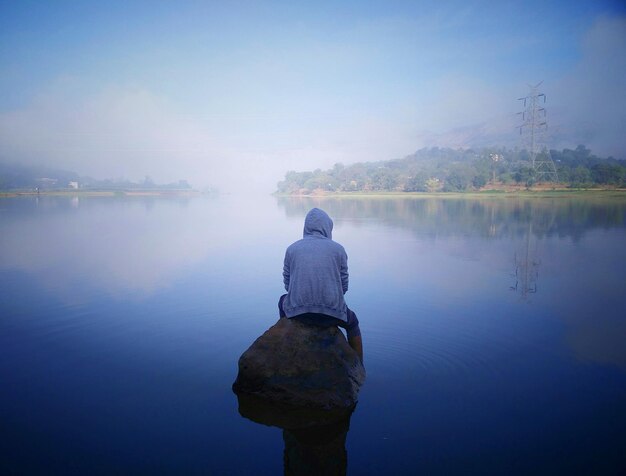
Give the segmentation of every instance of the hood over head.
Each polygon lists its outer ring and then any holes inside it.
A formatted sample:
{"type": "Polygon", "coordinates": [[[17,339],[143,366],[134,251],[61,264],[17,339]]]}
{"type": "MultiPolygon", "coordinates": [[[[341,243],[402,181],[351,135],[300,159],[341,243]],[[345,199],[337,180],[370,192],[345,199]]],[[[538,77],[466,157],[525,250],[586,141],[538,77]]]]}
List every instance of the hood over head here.
{"type": "Polygon", "coordinates": [[[332,239],[333,222],[326,212],[317,208],[312,208],[307,214],[305,219],[303,235],[304,237],[314,235],[323,236],[332,239]]]}

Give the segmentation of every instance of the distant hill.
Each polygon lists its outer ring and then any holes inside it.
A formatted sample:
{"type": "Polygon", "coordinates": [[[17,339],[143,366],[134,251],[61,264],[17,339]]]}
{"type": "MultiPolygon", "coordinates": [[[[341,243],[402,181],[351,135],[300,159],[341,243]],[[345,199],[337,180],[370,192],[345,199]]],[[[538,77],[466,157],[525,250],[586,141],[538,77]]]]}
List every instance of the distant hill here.
{"type": "MultiPolygon", "coordinates": [[[[403,159],[358,163],[347,166],[338,163],[331,169],[300,172],[290,171],[286,173],[285,179],[277,184],[278,193],[296,194],[309,193],[315,190],[332,191],[398,191],[413,192],[478,190],[489,184],[523,184],[528,186],[538,182],[530,163],[528,151],[498,147],[476,149],[422,148],[403,159]]],[[[626,161],[613,158],[599,158],[582,144],[575,149],[569,149],[544,151],[541,156],[545,158],[549,155],[556,167],[559,183],[572,187],[612,186],[617,187],[626,187],[626,161]]]]}
{"type": "Polygon", "coordinates": [[[18,164],[0,163],[0,190],[56,190],[75,189],[98,190],[171,190],[192,189],[186,180],[165,184],[157,184],[147,177],[142,182],[134,182],[126,180],[118,180],[108,179],[100,180],[85,176],[81,176],[74,172],[42,166],[29,166],[18,164]]]}
{"type": "Polygon", "coordinates": [[[67,187],[69,183],[78,181],[80,178],[78,174],[69,171],[39,166],[26,166],[18,164],[9,164],[0,162],[0,190],[36,188],[45,189],[67,187]]]}

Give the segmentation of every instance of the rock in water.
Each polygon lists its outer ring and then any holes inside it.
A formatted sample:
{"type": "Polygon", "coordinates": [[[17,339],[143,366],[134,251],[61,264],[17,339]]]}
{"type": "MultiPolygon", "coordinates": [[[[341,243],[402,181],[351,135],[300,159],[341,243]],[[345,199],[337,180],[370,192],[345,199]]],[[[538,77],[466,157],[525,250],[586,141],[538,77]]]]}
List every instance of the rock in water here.
{"type": "Polygon", "coordinates": [[[306,324],[294,319],[281,318],[246,350],[239,360],[239,374],[233,386],[234,393],[253,395],[257,397],[294,406],[301,406],[331,409],[349,408],[356,404],[358,392],[365,379],[365,371],[358,356],[350,346],[341,331],[336,327],[324,327],[306,324]]]}

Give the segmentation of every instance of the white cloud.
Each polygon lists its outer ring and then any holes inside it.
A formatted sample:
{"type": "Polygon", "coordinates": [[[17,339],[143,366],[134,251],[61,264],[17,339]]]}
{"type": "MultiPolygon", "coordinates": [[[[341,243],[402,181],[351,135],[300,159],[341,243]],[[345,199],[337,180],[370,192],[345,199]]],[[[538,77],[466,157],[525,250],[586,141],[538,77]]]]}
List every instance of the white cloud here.
{"type": "Polygon", "coordinates": [[[622,158],[626,156],[626,57],[623,53],[626,49],[626,17],[613,18],[600,17],[583,38],[581,61],[554,87],[553,102],[553,122],[558,128],[557,140],[563,145],[575,145],[583,142],[597,154],[605,155],[612,154],[622,158]]]}

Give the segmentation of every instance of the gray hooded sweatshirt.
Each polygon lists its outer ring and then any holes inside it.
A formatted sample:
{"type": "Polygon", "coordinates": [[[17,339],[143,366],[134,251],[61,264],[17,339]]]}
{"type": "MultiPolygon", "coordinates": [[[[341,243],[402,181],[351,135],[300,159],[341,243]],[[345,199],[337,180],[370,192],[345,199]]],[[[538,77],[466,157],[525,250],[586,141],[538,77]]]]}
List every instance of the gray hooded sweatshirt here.
{"type": "Polygon", "coordinates": [[[348,291],[348,278],[347,255],[343,247],[338,243],[332,240],[333,221],[322,209],[314,208],[306,215],[304,226],[303,238],[289,246],[286,251],[283,270],[283,278],[287,295],[283,303],[283,309],[287,317],[292,317],[306,313],[319,313],[347,321],[346,305],[343,295],[348,291]]]}

